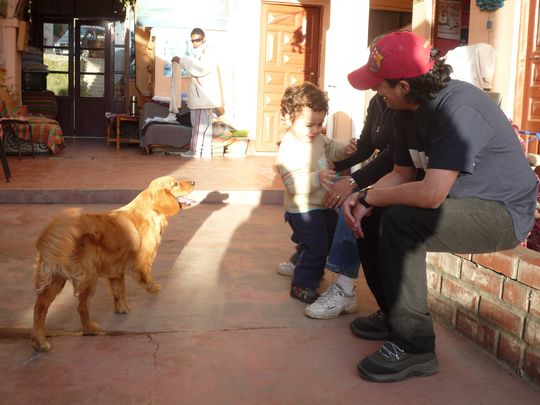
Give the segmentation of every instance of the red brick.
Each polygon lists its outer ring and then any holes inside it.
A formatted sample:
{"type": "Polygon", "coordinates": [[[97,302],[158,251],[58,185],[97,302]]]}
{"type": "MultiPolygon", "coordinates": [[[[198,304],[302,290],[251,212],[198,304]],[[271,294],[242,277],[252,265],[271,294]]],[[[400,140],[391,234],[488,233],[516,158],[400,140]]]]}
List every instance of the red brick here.
{"type": "Polygon", "coordinates": [[[502,299],[510,304],[523,310],[527,311],[529,306],[529,294],[531,290],[527,287],[522,284],[509,279],[506,279],[503,284],[503,290],[502,299]]]}
{"type": "Polygon", "coordinates": [[[472,261],[472,254],[468,253],[466,254],[454,254],[457,256],[462,257],[462,258],[467,260],[472,261]]]}
{"type": "Polygon", "coordinates": [[[540,291],[536,290],[533,290],[531,294],[530,304],[529,308],[529,312],[533,315],[537,317],[540,317],[540,291]]]}
{"type": "Polygon", "coordinates": [[[510,278],[515,279],[517,275],[517,265],[519,260],[518,257],[513,250],[507,250],[486,254],[474,254],[472,260],[474,262],[497,272],[505,275],[510,278]]]}
{"type": "Polygon", "coordinates": [[[517,337],[521,337],[523,328],[524,318],[524,314],[521,316],[502,305],[502,302],[495,302],[483,297],[479,306],[479,312],[480,316],[493,322],[505,330],[517,337]]]}
{"type": "Polygon", "coordinates": [[[429,310],[433,313],[436,318],[441,319],[449,324],[453,325],[453,315],[454,309],[450,304],[431,294],[428,294],[428,306],[429,310]]]}
{"type": "Polygon", "coordinates": [[[523,339],[527,343],[535,348],[535,349],[540,350],[540,323],[532,319],[532,317],[528,317],[526,321],[524,335],[523,339]]]}
{"type": "Polygon", "coordinates": [[[441,294],[456,302],[467,309],[473,312],[478,312],[479,293],[473,291],[465,286],[451,280],[447,278],[443,278],[442,283],[441,290],[441,294]]]}
{"type": "Polygon", "coordinates": [[[497,331],[496,331],[488,326],[481,323],[476,319],[474,319],[458,309],[456,316],[456,329],[457,329],[487,349],[490,353],[494,354],[495,353],[497,338],[497,331]]]}
{"type": "Polygon", "coordinates": [[[540,383],[540,356],[539,354],[529,350],[526,350],[525,352],[523,368],[527,375],[533,380],[540,383]]]}
{"type": "Polygon", "coordinates": [[[498,349],[497,353],[497,357],[509,365],[516,370],[520,368],[521,353],[524,349],[524,345],[518,340],[501,333],[500,335],[498,349]]]}
{"type": "Polygon", "coordinates": [[[428,291],[433,291],[431,292],[439,293],[440,291],[441,279],[441,274],[429,268],[427,270],[427,283],[428,291]]]}
{"type": "Polygon", "coordinates": [[[471,262],[464,262],[462,268],[461,279],[466,282],[468,282],[494,296],[500,299],[502,290],[503,276],[491,270],[481,266],[478,266],[471,262]]]}
{"type": "Polygon", "coordinates": [[[478,321],[467,315],[459,309],[456,312],[456,321],[455,325],[456,329],[463,333],[471,339],[475,340],[478,328],[478,321]]]}
{"type": "Polygon", "coordinates": [[[460,278],[461,266],[463,259],[453,254],[449,253],[428,253],[427,258],[427,263],[432,266],[444,273],[450,274],[457,278],[460,278]]]}
{"type": "Polygon", "coordinates": [[[520,257],[517,280],[522,283],[532,287],[540,291],[540,254],[529,249],[526,249],[532,253],[521,255],[520,257]]]}

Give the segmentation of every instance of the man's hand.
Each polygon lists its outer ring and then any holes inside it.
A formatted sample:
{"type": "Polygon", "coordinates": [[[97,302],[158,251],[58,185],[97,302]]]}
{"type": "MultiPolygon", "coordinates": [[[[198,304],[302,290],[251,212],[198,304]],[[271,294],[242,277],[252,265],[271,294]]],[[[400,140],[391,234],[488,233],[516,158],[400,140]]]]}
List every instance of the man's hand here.
{"type": "Polygon", "coordinates": [[[339,208],[348,196],[352,193],[353,189],[350,183],[348,178],[343,179],[330,186],[324,200],[324,205],[329,208],[339,208]]]}
{"type": "Polygon", "coordinates": [[[351,155],[355,153],[357,150],[357,141],[355,138],[351,138],[349,142],[346,146],[345,148],[345,152],[347,155],[351,155]]]}
{"type": "Polygon", "coordinates": [[[357,201],[358,193],[352,193],[349,197],[343,204],[342,208],[344,212],[345,221],[348,227],[353,231],[354,235],[358,238],[364,238],[364,233],[361,227],[361,221],[363,217],[368,216],[371,212],[372,208],[367,208],[365,207],[357,201]]]}
{"type": "Polygon", "coordinates": [[[171,62],[175,63],[174,62],[180,63],[180,58],[178,56],[174,56],[171,61],[171,62]]]}

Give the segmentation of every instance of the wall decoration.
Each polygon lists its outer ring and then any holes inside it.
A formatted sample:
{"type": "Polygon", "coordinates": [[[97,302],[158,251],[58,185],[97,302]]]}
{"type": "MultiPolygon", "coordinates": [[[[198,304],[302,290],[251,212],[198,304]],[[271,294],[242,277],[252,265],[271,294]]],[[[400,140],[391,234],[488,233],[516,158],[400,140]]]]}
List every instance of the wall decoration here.
{"type": "Polygon", "coordinates": [[[476,4],[482,12],[483,11],[494,11],[498,9],[499,8],[503,7],[504,3],[504,0],[476,0],[476,4]]]}
{"type": "Polygon", "coordinates": [[[437,27],[437,36],[444,39],[459,40],[461,35],[461,9],[462,5],[461,1],[451,0],[441,0],[438,4],[437,27]]]}

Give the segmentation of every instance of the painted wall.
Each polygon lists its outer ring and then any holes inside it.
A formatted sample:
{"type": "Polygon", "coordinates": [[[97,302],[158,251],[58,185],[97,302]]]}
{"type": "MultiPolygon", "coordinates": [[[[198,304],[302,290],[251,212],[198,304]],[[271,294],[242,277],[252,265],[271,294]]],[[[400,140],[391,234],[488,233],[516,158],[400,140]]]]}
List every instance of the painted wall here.
{"type": "Polygon", "coordinates": [[[515,93],[514,89],[516,73],[519,19],[522,0],[516,0],[512,1],[505,1],[503,7],[495,11],[491,12],[480,11],[475,1],[471,1],[469,32],[469,44],[481,43],[482,42],[487,43],[493,46],[496,52],[496,65],[493,82],[493,91],[500,92],[502,96],[502,100],[501,107],[509,117],[513,117],[513,109],[515,93]],[[492,27],[488,28],[488,21],[491,21],[492,27]]]}

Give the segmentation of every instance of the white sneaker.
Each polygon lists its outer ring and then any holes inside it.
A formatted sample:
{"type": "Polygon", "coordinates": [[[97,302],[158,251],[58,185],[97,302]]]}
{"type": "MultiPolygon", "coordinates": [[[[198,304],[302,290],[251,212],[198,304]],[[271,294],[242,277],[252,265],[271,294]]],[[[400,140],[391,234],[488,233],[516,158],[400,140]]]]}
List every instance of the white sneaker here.
{"type": "Polygon", "coordinates": [[[179,154],[183,157],[188,158],[199,158],[201,157],[200,154],[197,154],[191,151],[186,151],[188,152],[182,152],[179,154]]]}
{"type": "Polygon", "coordinates": [[[288,261],[290,262],[283,262],[278,265],[276,270],[278,274],[286,276],[290,276],[292,277],[294,272],[295,266],[292,262],[288,261]]]}
{"type": "Polygon", "coordinates": [[[345,294],[344,290],[337,283],[332,283],[324,293],[320,295],[316,301],[305,308],[304,312],[306,316],[317,319],[331,319],[339,317],[343,313],[348,314],[356,312],[358,310],[355,293],[351,296],[345,294]]]}

